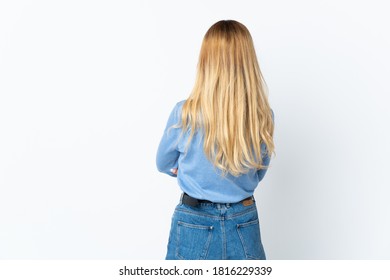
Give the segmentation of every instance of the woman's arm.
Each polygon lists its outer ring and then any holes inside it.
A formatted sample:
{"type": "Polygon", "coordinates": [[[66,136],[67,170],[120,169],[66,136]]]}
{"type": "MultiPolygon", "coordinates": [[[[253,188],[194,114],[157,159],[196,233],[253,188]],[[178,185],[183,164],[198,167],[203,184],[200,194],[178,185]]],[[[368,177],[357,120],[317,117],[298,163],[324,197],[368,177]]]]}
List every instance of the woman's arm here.
{"type": "MultiPolygon", "coordinates": [[[[268,168],[264,169],[261,169],[257,170],[258,180],[260,182],[262,180],[266,173],[268,169],[268,168]]],[[[265,154],[262,159],[262,164],[266,166],[269,166],[270,161],[270,157],[266,154],[265,154]]]]}
{"type": "Polygon", "coordinates": [[[177,172],[172,172],[171,169],[178,169],[178,160],[180,153],[177,148],[179,133],[180,135],[180,128],[169,128],[173,125],[177,123],[178,117],[178,105],[177,103],[170,115],[165,129],[158,148],[156,158],[156,163],[157,169],[161,172],[169,175],[173,177],[177,177],[177,172]]]}

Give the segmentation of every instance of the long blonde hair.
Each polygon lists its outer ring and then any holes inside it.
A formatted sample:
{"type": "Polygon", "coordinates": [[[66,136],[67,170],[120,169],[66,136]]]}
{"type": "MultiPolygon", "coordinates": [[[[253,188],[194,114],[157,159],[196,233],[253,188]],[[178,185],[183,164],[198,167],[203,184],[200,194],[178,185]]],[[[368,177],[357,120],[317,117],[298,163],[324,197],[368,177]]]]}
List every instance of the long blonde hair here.
{"type": "Polygon", "coordinates": [[[261,144],[264,143],[269,157],[274,151],[273,133],[274,129],[273,118],[266,91],[266,84],[259,67],[251,35],[245,25],[233,20],[221,20],[210,27],[203,39],[197,69],[196,81],[191,94],[182,106],[181,124],[175,127],[182,127],[181,137],[185,131],[191,130],[187,143],[186,150],[196,130],[204,129],[204,143],[203,148],[206,155],[213,165],[223,171],[223,177],[228,172],[234,176],[246,173],[252,168],[263,169],[268,167],[262,164],[261,144]]]}

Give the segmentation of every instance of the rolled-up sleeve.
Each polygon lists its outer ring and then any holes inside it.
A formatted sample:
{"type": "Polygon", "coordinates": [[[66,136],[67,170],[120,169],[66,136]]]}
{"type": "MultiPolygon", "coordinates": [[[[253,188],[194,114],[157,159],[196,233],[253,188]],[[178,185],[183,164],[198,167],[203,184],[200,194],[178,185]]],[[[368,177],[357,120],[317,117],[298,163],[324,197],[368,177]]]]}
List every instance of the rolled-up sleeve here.
{"type": "Polygon", "coordinates": [[[171,128],[171,126],[177,124],[179,119],[178,110],[178,102],[173,109],[169,117],[162,137],[158,147],[156,158],[156,164],[157,168],[160,172],[165,173],[173,177],[177,177],[178,176],[169,171],[173,168],[178,168],[178,160],[180,153],[178,150],[178,137],[180,134],[180,128],[171,128]]]}

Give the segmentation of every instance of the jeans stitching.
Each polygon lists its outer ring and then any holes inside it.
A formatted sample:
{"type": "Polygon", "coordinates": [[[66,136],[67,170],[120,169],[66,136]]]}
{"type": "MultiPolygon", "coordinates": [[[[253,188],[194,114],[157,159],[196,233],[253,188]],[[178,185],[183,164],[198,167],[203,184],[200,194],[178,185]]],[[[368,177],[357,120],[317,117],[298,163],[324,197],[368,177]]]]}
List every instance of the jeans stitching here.
{"type": "Polygon", "coordinates": [[[257,208],[253,207],[254,208],[247,209],[241,212],[227,216],[227,218],[236,218],[249,213],[253,212],[257,212],[257,208]]]}
{"type": "Polygon", "coordinates": [[[190,228],[200,229],[204,230],[208,230],[208,233],[206,241],[201,253],[199,257],[200,260],[206,259],[207,257],[211,241],[213,226],[207,226],[191,224],[180,221],[178,221],[177,224],[177,241],[176,256],[180,259],[185,260],[184,256],[183,256],[179,253],[180,243],[180,226],[190,228]]]}
{"type": "Polygon", "coordinates": [[[176,211],[180,212],[184,212],[184,213],[196,216],[198,216],[212,218],[218,220],[219,216],[215,215],[215,216],[213,215],[198,213],[192,211],[181,209],[177,209],[176,211]]]}
{"type": "Polygon", "coordinates": [[[238,224],[239,227],[245,227],[255,224],[259,224],[259,220],[257,217],[256,219],[248,222],[238,224]]]}
{"type": "MultiPolygon", "coordinates": [[[[238,223],[236,228],[241,241],[241,243],[243,247],[245,255],[247,259],[257,259],[256,256],[253,256],[248,253],[248,249],[244,240],[244,238],[241,233],[240,228],[244,228],[253,225],[259,225],[259,220],[257,217],[255,220],[244,223],[239,224],[238,223]]],[[[260,241],[261,243],[261,238],[260,241]]]]}
{"type": "MultiPolygon", "coordinates": [[[[220,220],[220,216],[216,215],[205,214],[203,213],[199,213],[192,211],[184,209],[176,209],[176,211],[181,212],[183,212],[191,215],[205,217],[212,218],[216,220],[220,220]]],[[[248,209],[244,211],[234,214],[225,216],[225,220],[226,219],[236,218],[249,213],[258,211],[255,209],[257,208],[251,208],[253,209],[248,209]]]]}
{"type": "Polygon", "coordinates": [[[247,250],[245,243],[243,239],[243,237],[239,229],[239,224],[237,224],[237,232],[241,241],[241,244],[244,250],[245,255],[246,259],[248,259],[247,250]]]}
{"type": "Polygon", "coordinates": [[[224,219],[221,220],[221,225],[222,241],[222,259],[226,259],[226,237],[225,230],[224,219]]]}
{"type": "Polygon", "coordinates": [[[177,221],[178,225],[181,225],[185,227],[199,229],[206,229],[204,230],[212,228],[212,226],[199,225],[186,223],[187,222],[177,221]]]}
{"type": "Polygon", "coordinates": [[[176,231],[176,251],[175,249],[176,253],[175,251],[176,256],[180,259],[183,259],[181,255],[179,253],[180,243],[179,245],[180,235],[180,229],[178,225],[178,224],[177,222],[176,231]]]}
{"type": "Polygon", "coordinates": [[[189,206],[180,202],[175,209],[172,219],[172,226],[176,228],[171,232],[177,236],[172,236],[171,246],[167,249],[171,251],[166,259],[178,259],[183,260],[188,259],[202,259],[215,258],[226,259],[234,256],[240,259],[262,259],[264,254],[262,244],[260,244],[260,251],[256,250],[252,252],[252,246],[258,246],[256,241],[252,242],[250,239],[258,239],[257,235],[253,235],[256,230],[254,224],[260,225],[259,217],[253,215],[258,213],[256,204],[247,206],[239,204],[235,205],[222,205],[226,211],[221,211],[220,205],[211,204],[202,206],[195,207],[189,206]],[[237,228],[230,228],[235,232],[234,237],[227,234],[227,225],[237,228]],[[230,237],[237,251],[229,253],[230,247],[230,237]],[[210,224],[208,233],[203,231],[208,229],[206,219],[210,224]],[[187,239],[187,233],[198,235],[190,238],[190,234],[187,239]],[[218,251],[212,251],[214,245],[218,251]],[[218,226],[214,231],[212,226],[218,226]],[[193,242],[194,246],[188,243],[193,242]],[[202,226],[202,220],[205,220],[202,226]],[[199,224],[195,221],[198,220],[199,224]]]}

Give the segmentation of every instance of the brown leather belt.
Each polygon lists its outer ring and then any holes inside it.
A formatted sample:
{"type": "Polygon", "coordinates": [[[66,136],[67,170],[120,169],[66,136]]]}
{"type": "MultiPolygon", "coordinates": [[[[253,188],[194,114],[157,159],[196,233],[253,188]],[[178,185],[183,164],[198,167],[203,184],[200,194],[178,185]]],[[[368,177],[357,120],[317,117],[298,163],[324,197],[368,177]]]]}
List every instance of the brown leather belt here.
{"type": "MultiPolygon", "coordinates": [[[[185,193],[183,193],[181,198],[181,202],[189,206],[195,207],[202,203],[214,203],[214,202],[206,200],[202,200],[194,198],[185,193]]],[[[241,203],[245,206],[248,206],[253,204],[254,202],[254,198],[255,197],[251,196],[247,198],[236,203],[241,203]]],[[[234,204],[232,203],[225,203],[228,204],[234,204]]],[[[224,202],[223,204],[225,204],[224,202]]]]}

